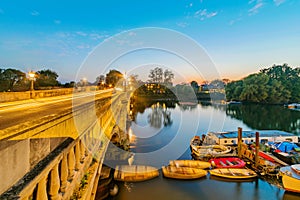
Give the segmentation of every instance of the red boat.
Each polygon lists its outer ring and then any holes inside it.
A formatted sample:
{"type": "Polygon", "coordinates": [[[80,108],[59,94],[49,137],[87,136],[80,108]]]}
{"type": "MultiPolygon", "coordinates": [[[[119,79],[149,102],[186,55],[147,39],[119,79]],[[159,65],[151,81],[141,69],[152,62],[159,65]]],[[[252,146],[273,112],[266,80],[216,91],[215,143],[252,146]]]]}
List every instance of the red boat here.
{"type": "Polygon", "coordinates": [[[239,158],[235,157],[224,157],[220,158],[216,158],[210,159],[211,165],[216,168],[244,168],[246,164],[244,161],[239,158]]]}

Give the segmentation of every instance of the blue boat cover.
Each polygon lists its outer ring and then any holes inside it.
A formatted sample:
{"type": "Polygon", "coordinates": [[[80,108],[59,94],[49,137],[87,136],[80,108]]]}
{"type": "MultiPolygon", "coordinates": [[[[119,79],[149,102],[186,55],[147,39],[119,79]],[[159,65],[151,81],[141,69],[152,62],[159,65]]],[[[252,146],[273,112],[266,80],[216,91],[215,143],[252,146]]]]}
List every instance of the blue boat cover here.
{"type": "Polygon", "coordinates": [[[280,143],[274,144],[276,147],[278,149],[282,152],[286,152],[287,153],[295,149],[295,148],[299,148],[299,146],[294,143],[286,141],[280,143]]]}

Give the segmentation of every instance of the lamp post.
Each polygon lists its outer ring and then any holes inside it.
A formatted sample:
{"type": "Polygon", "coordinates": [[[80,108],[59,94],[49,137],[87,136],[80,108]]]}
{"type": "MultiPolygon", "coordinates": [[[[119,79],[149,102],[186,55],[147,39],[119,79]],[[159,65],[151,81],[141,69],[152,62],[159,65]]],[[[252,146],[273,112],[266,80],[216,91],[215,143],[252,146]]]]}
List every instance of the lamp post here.
{"type": "Polygon", "coordinates": [[[33,98],[34,84],[35,72],[33,72],[32,70],[28,73],[29,77],[29,78],[31,82],[30,87],[30,98],[33,98]]]}

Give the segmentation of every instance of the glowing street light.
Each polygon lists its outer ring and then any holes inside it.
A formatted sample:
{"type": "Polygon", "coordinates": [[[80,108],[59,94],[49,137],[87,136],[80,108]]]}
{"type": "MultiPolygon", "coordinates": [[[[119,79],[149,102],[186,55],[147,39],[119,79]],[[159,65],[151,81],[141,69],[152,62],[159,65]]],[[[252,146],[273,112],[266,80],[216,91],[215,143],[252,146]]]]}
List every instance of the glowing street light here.
{"type": "Polygon", "coordinates": [[[29,76],[30,82],[31,80],[30,89],[30,98],[33,98],[34,84],[35,74],[36,73],[31,70],[28,74],[29,76]]]}
{"type": "Polygon", "coordinates": [[[30,90],[33,91],[34,89],[34,84],[35,72],[31,71],[28,73],[29,77],[29,78],[31,82],[30,90]]]}

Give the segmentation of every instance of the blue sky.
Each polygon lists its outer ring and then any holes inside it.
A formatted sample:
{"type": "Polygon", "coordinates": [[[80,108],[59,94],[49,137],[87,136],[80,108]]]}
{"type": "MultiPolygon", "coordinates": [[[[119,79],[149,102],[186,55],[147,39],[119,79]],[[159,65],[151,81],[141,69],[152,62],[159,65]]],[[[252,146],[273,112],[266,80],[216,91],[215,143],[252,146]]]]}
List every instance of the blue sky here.
{"type": "MultiPolygon", "coordinates": [[[[293,67],[299,67],[300,37],[300,23],[299,0],[166,0],[162,1],[138,0],[127,1],[123,0],[103,1],[65,1],[49,0],[39,1],[35,0],[23,1],[0,0],[0,68],[14,67],[23,71],[38,70],[45,68],[50,68],[58,73],[62,82],[74,80],[79,68],[90,53],[104,40],[121,32],[136,28],[151,27],[159,27],[174,30],[186,35],[201,45],[210,57],[215,65],[221,78],[239,79],[262,68],[269,67],[275,64],[287,63],[293,67]]],[[[122,62],[114,62],[114,67],[122,71],[130,70],[124,66],[129,64],[130,56],[122,62]]],[[[86,76],[90,81],[94,81],[99,72],[91,71],[79,76],[86,76]]],[[[152,55],[155,63],[157,62],[157,55],[152,53],[147,58],[147,64],[152,55]]],[[[183,66],[178,65],[176,70],[180,75],[183,66]]],[[[142,59],[140,55],[135,59],[142,59]]],[[[169,55],[164,59],[170,59],[169,55]]]]}

